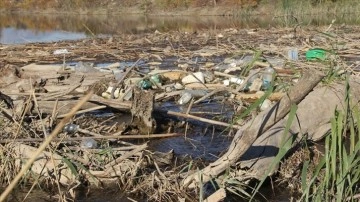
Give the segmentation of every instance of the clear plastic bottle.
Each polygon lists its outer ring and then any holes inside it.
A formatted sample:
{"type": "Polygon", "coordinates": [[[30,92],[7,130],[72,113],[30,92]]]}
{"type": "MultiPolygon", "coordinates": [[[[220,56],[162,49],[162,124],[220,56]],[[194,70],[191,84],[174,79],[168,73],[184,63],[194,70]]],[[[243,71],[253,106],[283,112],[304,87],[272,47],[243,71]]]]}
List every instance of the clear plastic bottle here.
{"type": "Polygon", "coordinates": [[[299,60],[298,59],[298,49],[294,48],[293,48],[289,50],[288,51],[288,59],[295,61],[299,60]]]}
{"type": "Polygon", "coordinates": [[[271,83],[272,82],[275,71],[271,66],[265,68],[262,74],[263,85],[262,86],[263,89],[266,90],[270,87],[271,83]]]}

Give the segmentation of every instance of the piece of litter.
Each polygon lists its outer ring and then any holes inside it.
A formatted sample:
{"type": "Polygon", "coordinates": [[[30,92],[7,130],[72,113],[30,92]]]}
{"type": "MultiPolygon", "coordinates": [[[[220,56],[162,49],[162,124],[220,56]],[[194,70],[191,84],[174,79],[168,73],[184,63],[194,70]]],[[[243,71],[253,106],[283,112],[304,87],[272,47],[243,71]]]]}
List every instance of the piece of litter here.
{"type": "Polygon", "coordinates": [[[60,49],[56,50],[52,53],[55,55],[65,54],[69,54],[70,52],[66,49],[60,49]]]}

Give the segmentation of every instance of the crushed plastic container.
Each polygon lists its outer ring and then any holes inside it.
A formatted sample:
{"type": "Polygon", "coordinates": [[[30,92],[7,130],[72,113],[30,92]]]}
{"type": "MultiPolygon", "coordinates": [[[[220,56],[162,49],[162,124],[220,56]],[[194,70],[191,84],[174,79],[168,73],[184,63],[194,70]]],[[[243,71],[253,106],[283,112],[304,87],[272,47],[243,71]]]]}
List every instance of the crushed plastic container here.
{"type": "Polygon", "coordinates": [[[318,48],[314,48],[316,49],[311,49],[306,52],[306,60],[313,60],[317,59],[321,60],[325,60],[327,56],[326,55],[326,50],[318,48]]]}

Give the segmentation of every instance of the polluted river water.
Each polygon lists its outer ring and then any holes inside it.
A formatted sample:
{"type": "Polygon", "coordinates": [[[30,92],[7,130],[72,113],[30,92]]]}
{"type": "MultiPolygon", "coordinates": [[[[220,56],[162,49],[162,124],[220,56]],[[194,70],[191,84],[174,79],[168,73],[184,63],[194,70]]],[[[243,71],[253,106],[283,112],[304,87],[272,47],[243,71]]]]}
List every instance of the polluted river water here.
{"type": "MultiPolygon", "coordinates": [[[[172,30],[178,30],[190,32],[194,32],[205,29],[244,28],[249,29],[264,28],[272,26],[287,26],[281,22],[267,18],[255,17],[251,17],[244,19],[225,17],[159,17],[137,16],[82,16],[72,15],[68,16],[28,15],[9,14],[0,16],[2,22],[1,27],[0,43],[7,44],[42,43],[69,40],[76,40],[94,37],[94,36],[105,37],[123,33],[130,34],[140,34],[157,31],[162,32],[166,32],[172,30]]],[[[181,137],[171,138],[153,141],[150,145],[152,149],[167,152],[172,149],[179,155],[189,155],[193,158],[200,158],[208,161],[212,161],[227,148],[231,140],[222,130],[215,130],[195,121],[193,124],[195,126],[187,140],[181,137]]],[[[217,103],[203,104],[201,109],[195,109],[200,112],[226,114],[227,118],[231,117],[231,110],[217,103]]],[[[121,194],[115,194],[108,198],[103,198],[102,194],[94,194],[92,199],[84,197],[78,201],[126,201],[126,198],[121,198],[121,194]],[[119,198],[114,199],[117,195],[119,198]]],[[[309,25],[327,24],[331,22],[331,19],[320,20],[315,18],[307,21],[309,25]]],[[[165,110],[170,108],[174,111],[179,111],[178,106],[171,103],[166,102],[159,108],[165,110]]],[[[284,201],[290,196],[281,196],[283,193],[277,192],[277,199],[284,201]]],[[[43,194],[33,201],[47,200],[43,194]]],[[[166,64],[160,68],[167,69],[166,64]]]]}
{"type": "MultiPolygon", "coordinates": [[[[8,14],[4,13],[0,15],[0,43],[5,44],[17,44],[43,42],[50,42],[66,40],[74,40],[97,36],[110,36],[116,34],[139,34],[152,32],[156,31],[163,32],[174,30],[188,32],[195,32],[198,30],[212,30],[230,28],[245,29],[249,29],[290,26],[296,24],[290,15],[289,19],[284,18],[276,18],[273,16],[245,16],[237,17],[215,16],[155,16],[133,15],[54,15],[37,14],[35,15],[27,14],[14,13],[8,14]]],[[[314,26],[331,24],[333,17],[337,18],[336,24],[359,24],[359,20],[350,15],[345,15],[340,18],[338,16],[305,16],[300,19],[304,26],[310,25],[314,26]]]]}

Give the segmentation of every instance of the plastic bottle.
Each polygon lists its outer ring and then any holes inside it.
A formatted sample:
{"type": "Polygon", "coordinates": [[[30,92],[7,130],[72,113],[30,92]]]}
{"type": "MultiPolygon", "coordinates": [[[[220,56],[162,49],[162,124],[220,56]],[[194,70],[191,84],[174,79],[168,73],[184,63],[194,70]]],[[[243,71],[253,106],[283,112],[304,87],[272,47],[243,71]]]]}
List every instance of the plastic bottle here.
{"type": "Polygon", "coordinates": [[[275,71],[270,65],[269,67],[265,68],[265,69],[262,74],[263,85],[262,86],[263,89],[266,90],[270,87],[271,83],[272,82],[275,71]]]}
{"type": "Polygon", "coordinates": [[[298,50],[295,48],[291,49],[288,51],[288,57],[290,60],[297,61],[298,59],[298,50]]]}

